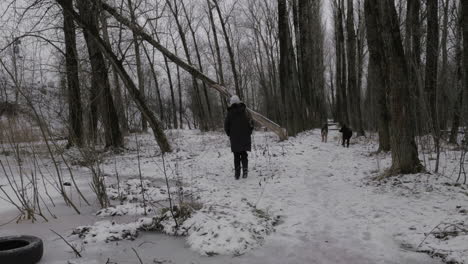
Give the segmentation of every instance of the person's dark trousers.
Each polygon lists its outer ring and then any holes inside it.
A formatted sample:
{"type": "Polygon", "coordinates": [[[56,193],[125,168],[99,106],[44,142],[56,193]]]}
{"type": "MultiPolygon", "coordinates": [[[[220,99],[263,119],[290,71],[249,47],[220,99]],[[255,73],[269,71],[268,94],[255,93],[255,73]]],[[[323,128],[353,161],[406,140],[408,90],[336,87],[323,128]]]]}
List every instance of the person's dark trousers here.
{"type": "Polygon", "coordinates": [[[344,148],[345,146],[349,148],[350,139],[348,138],[344,138],[343,136],[343,142],[342,140],[343,143],[342,144],[344,148]]]}
{"type": "Polygon", "coordinates": [[[248,155],[246,151],[242,151],[244,152],[234,152],[234,158],[235,174],[235,178],[238,179],[240,178],[241,168],[241,164],[242,162],[243,178],[245,178],[247,177],[248,169],[248,155]]]}

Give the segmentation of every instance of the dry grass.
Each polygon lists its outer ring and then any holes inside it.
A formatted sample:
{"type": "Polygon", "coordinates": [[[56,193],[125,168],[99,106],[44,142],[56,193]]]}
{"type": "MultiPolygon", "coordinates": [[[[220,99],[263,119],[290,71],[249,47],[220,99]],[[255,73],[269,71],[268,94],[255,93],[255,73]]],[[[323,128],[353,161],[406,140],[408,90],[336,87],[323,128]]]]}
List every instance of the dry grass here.
{"type": "Polygon", "coordinates": [[[35,142],[42,138],[41,137],[39,127],[34,124],[30,121],[23,117],[19,116],[11,116],[9,117],[4,117],[0,118],[0,143],[26,143],[35,142]]]}

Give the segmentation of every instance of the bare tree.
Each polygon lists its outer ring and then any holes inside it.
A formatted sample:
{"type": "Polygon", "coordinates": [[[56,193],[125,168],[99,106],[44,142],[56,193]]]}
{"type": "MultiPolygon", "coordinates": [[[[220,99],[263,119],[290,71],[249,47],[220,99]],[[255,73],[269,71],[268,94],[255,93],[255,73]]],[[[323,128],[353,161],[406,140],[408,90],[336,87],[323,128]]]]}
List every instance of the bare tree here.
{"type": "Polygon", "coordinates": [[[390,143],[392,151],[392,166],[388,174],[389,175],[405,174],[418,172],[422,170],[422,166],[419,160],[417,147],[414,138],[414,131],[412,125],[409,91],[408,67],[403,48],[399,24],[396,11],[393,0],[365,0],[365,7],[368,32],[379,32],[375,36],[380,49],[371,50],[371,54],[377,52],[380,58],[379,65],[381,71],[385,82],[388,86],[387,90],[390,116],[390,143]]]}
{"type": "MultiPolygon", "coordinates": [[[[119,125],[117,113],[114,104],[110,89],[110,85],[108,75],[107,68],[104,57],[95,40],[91,35],[99,35],[99,30],[98,21],[100,8],[95,2],[91,2],[87,0],[78,0],[78,5],[82,19],[90,26],[84,31],[87,47],[92,70],[92,90],[96,91],[97,95],[95,99],[99,99],[99,111],[100,111],[105,132],[105,139],[106,147],[114,147],[118,148],[123,146],[123,137],[119,125]]],[[[68,7],[62,7],[65,9],[68,7]]]]}
{"type": "Polygon", "coordinates": [[[431,130],[433,133],[437,156],[435,171],[438,172],[440,151],[440,136],[439,121],[437,109],[438,104],[437,95],[438,58],[439,34],[438,7],[438,0],[427,0],[428,17],[427,26],[428,27],[426,55],[425,91],[426,95],[426,103],[429,114],[431,118],[431,130]]]}
{"type": "MultiPolygon", "coordinates": [[[[67,84],[68,88],[67,95],[69,110],[69,127],[68,144],[69,146],[74,145],[81,146],[83,143],[83,124],[82,115],[81,96],[78,72],[79,67],[78,65],[76,43],[76,34],[74,20],[67,12],[63,11],[64,22],[63,26],[65,41],[66,57],[65,55],[66,64],[67,84]]],[[[72,1],[63,3],[71,7],[72,1]]]]}

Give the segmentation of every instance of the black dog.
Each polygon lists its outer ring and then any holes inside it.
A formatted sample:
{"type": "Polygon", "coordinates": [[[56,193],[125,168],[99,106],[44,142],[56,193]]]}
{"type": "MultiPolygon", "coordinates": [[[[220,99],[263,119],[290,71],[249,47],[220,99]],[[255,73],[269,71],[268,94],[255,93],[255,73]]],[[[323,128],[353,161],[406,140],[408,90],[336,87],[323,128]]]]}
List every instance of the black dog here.
{"type": "Polygon", "coordinates": [[[346,143],[346,147],[350,148],[349,147],[350,139],[352,137],[353,133],[351,129],[349,128],[344,124],[340,130],[338,131],[341,132],[343,134],[342,137],[342,144],[344,148],[345,146],[346,143]]]}

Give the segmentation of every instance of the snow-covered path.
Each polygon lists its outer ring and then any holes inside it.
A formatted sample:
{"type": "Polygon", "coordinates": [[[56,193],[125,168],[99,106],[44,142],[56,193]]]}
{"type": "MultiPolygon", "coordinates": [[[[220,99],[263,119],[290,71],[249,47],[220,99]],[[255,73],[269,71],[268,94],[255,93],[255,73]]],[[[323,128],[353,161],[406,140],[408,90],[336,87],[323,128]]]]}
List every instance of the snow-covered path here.
{"type": "Polygon", "coordinates": [[[432,217],[430,210],[426,215],[420,210],[413,211],[412,207],[418,202],[406,198],[374,192],[370,187],[363,185],[363,178],[377,170],[376,160],[368,157],[368,150],[357,145],[347,149],[340,147],[337,142],[321,143],[317,132],[309,132],[287,142],[268,146],[267,139],[263,140],[262,136],[256,137],[257,148],[250,154],[251,172],[246,180],[234,181],[231,156],[228,148],[207,151],[190,161],[198,167],[192,171],[196,174],[208,172],[197,177],[200,185],[214,186],[213,200],[221,201],[235,210],[237,204],[244,200],[257,204],[259,208],[263,208],[271,214],[280,215],[283,223],[276,227],[276,232],[266,238],[264,246],[232,261],[232,263],[370,263],[440,263],[427,256],[403,250],[393,236],[399,229],[406,229],[411,225],[407,221],[432,217]]]}
{"type": "MultiPolygon", "coordinates": [[[[278,219],[275,230],[262,238],[262,244],[238,256],[227,255],[201,256],[185,245],[183,240],[146,232],[135,241],[121,241],[94,247],[90,245],[85,246],[85,260],[75,263],[100,263],[109,259],[120,264],[137,262],[131,249],[136,248],[145,263],[153,263],[154,259],[176,264],[193,263],[221,263],[246,264],[281,263],[356,264],[377,263],[400,264],[428,264],[441,262],[426,255],[403,249],[399,236],[411,229],[426,232],[446,218],[447,211],[459,204],[457,196],[427,191],[409,195],[404,191],[389,191],[384,187],[370,186],[367,179],[379,172],[377,160],[378,156],[369,156],[374,145],[354,144],[348,149],[339,146],[336,131],[331,131],[328,143],[321,143],[318,131],[309,131],[287,141],[278,143],[273,135],[261,132],[255,132],[253,151],[249,154],[250,168],[249,178],[235,181],[233,175],[233,158],[228,145],[228,139],[221,133],[204,134],[193,131],[172,131],[171,136],[175,151],[165,157],[169,176],[181,179],[184,185],[192,187],[206,208],[215,207],[213,214],[199,220],[209,226],[223,226],[217,236],[194,236],[198,239],[222,237],[226,241],[243,236],[242,224],[254,222],[251,212],[254,207],[278,219]],[[240,224],[241,228],[231,228],[240,224]]],[[[83,210],[89,215],[77,218],[68,212],[49,223],[27,224],[9,224],[0,228],[0,235],[11,234],[26,230],[30,234],[41,236],[46,240],[46,255],[42,263],[62,263],[73,256],[67,247],[47,230],[52,227],[65,235],[78,225],[89,225],[100,219],[91,215],[92,209],[83,210]]],[[[151,135],[141,136],[141,169],[144,178],[160,180],[163,176],[160,156],[153,155],[155,147],[151,135]]],[[[118,169],[121,178],[134,178],[138,163],[135,154],[131,152],[110,158],[103,166],[105,173],[111,175],[118,169]]],[[[192,249],[203,253],[206,248],[213,248],[217,251],[229,250],[230,243],[214,244],[200,248],[196,247],[209,241],[192,241],[188,242],[192,249]]],[[[115,221],[127,221],[133,217],[126,217],[115,221]]]]}

